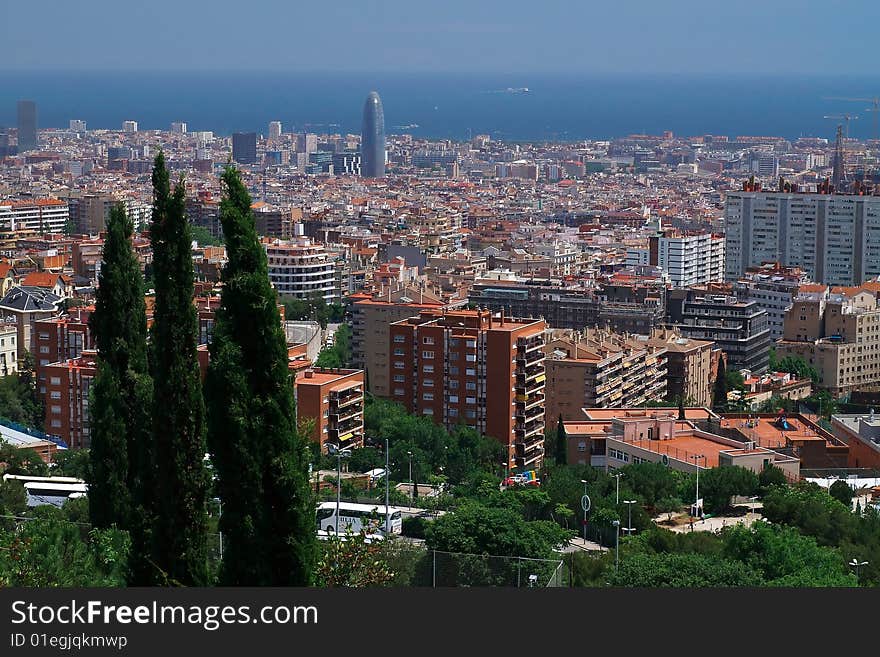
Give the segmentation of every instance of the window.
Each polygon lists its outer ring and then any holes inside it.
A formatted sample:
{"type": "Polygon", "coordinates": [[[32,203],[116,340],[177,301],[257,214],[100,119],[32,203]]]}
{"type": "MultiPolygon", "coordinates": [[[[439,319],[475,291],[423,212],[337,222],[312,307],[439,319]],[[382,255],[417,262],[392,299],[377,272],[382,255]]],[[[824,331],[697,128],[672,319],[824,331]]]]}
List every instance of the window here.
{"type": "Polygon", "coordinates": [[[458,403],[459,401],[459,397],[456,395],[450,395],[449,398],[449,403],[458,403]]]}
{"type": "Polygon", "coordinates": [[[51,422],[51,426],[54,428],[60,428],[61,426],[61,421],[58,419],[52,419],[51,422]]]}
{"type": "Polygon", "coordinates": [[[434,396],[433,392],[424,392],[421,398],[425,401],[433,401],[434,397],[434,396]]]}
{"type": "Polygon", "coordinates": [[[406,393],[405,392],[403,388],[395,388],[394,393],[394,395],[398,396],[402,396],[406,393]]]}
{"type": "Polygon", "coordinates": [[[396,374],[395,376],[394,374],[394,382],[399,383],[401,383],[405,381],[405,375],[400,374],[396,374]]]}
{"type": "Polygon", "coordinates": [[[475,348],[476,346],[476,340],[468,340],[466,344],[467,347],[470,348],[475,348]]]}
{"type": "Polygon", "coordinates": [[[423,351],[422,354],[422,358],[427,359],[433,359],[434,357],[434,351],[423,351]]]}
{"type": "Polygon", "coordinates": [[[394,342],[397,343],[404,343],[405,341],[405,336],[401,334],[398,334],[394,336],[394,342]]]}
{"type": "Polygon", "coordinates": [[[453,408],[449,408],[448,413],[449,417],[458,417],[459,414],[458,409],[453,408]]]}
{"type": "Polygon", "coordinates": [[[466,403],[469,404],[476,404],[476,398],[474,397],[466,397],[466,403]]]}
{"type": "Polygon", "coordinates": [[[52,390],[50,394],[50,398],[53,400],[60,400],[61,396],[61,395],[60,391],[56,391],[52,390]]]}
{"type": "Polygon", "coordinates": [[[404,369],[404,362],[402,361],[395,361],[394,364],[394,368],[397,369],[404,369]]]}
{"type": "Polygon", "coordinates": [[[434,380],[432,379],[423,379],[422,383],[424,387],[434,387],[434,380]]]}
{"type": "Polygon", "coordinates": [[[403,356],[404,354],[404,349],[402,348],[395,348],[394,351],[394,355],[397,356],[403,356]]]}
{"type": "Polygon", "coordinates": [[[476,390],[476,383],[474,382],[466,382],[466,389],[469,390],[476,390]]]}
{"type": "Polygon", "coordinates": [[[61,409],[60,405],[52,405],[51,408],[51,413],[55,414],[59,414],[61,413],[61,409]]]}
{"type": "Polygon", "coordinates": [[[586,450],[586,444],[583,440],[578,443],[578,451],[581,452],[585,452],[586,450]]]}
{"type": "Polygon", "coordinates": [[[476,374],[475,369],[466,369],[466,375],[469,376],[475,376],[476,374]]]}
{"type": "Polygon", "coordinates": [[[433,409],[429,407],[427,407],[423,409],[422,412],[424,415],[433,415],[433,409]]]}
{"type": "Polygon", "coordinates": [[[434,338],[431,336],[425,336],[423,339],[423,344],[428,345],[433,345],[434,343],[434,338]]]}

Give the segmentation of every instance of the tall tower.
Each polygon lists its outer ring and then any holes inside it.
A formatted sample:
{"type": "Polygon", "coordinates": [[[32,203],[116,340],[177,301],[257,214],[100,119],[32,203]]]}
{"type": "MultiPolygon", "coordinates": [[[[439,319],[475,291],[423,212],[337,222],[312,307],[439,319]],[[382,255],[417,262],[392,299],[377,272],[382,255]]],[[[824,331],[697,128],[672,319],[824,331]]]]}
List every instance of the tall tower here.
{"type": "Polygon", "coordinates": [[[371,91],[365,102],[363,112],[361,152],[361,173],[364,178],[380,178],[385,176],[385,146],[384,114],[381,100],[377,92],[371,91]]]}
{"type": "Polygon", "coordinates": [[[842,186],[846,182],[845,157],[843,141],[842,126],[838,125],[833,159],[832,178],[832,183],[835,192],[839,193],[843,191],[842,186]]]}
{"type": "Polygon", "coordinates": [[[35,102],[30,100],[22,100],[18,102],[17,109],[18,147],[18,153],[32,150],[37,147],[37,112],[35,102]]]}

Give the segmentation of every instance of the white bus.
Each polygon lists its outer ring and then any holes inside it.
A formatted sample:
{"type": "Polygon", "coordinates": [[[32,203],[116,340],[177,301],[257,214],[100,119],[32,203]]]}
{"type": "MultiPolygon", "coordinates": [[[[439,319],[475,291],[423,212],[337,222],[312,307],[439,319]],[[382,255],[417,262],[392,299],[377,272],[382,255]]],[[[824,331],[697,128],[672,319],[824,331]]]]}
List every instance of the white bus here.
{"type": "MultiPolygon", "coordinates": [[[[386,518],[386,505],[376,505],[341,502],[339,506],[339,532],[342,536],[347,530],[357,534],[362,528],[366,527],[368,534],[372,533],[385,532],[386,518]]],[[[318,505],[317,512],[317,531],[331,534],[336,531],[336,502],[325,502],[318,505]]],[[[389,507],[389,519],[390,533],[402,534],[402,514],[400,510],[394,507],[389,507]]]]}

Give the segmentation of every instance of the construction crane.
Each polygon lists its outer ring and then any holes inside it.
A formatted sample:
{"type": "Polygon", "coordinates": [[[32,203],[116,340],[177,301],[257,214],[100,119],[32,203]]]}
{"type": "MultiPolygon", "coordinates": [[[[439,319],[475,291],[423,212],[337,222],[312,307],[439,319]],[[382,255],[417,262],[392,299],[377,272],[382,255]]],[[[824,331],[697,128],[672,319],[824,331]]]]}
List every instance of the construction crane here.
{"type": "Polygon", "coordinates": [[[850,102],[863,102],[870,103],[871,107],[867,111],[874,113],[873,139],[876,141],[880,135],[878,131],[878,114],[880,114],[880,97],[875,96],[871,98],[847,97],[825,97],[824,100],[830,100],[850,102]]]}
{"type": "Polygon", "coordinates": [[[845,131],[845,135],[846,139],[849,139],[849,125],[851,120],[857,120],[859,117],[855,115],[845,114],[841,114],[837,115],[826,115],[822,118],[827,119],[831,119],[841,121],[845,121],[846,126],[845,131]]]}

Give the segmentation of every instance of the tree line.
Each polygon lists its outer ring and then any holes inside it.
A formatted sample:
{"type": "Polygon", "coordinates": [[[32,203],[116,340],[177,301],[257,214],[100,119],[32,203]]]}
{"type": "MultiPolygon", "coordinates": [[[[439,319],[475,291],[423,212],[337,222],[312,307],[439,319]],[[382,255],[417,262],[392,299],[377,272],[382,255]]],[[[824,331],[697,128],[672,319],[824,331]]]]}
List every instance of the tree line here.
{"type": "Polygon", "coordinates": [[[153,325],[147,333],[143,280],[131,246],[133,227],[122,206],[114,207],[108,223],[95,310],[90,321],[97,345],[98,371],[93,384],[89,519],[95,529],[119,528],[129,533],[131,543],[126,582],[135,585],[207,585],[215,579],[207,564],[208,500],[215,494],[223,504],[219,527],[224,539],[224,555],[216,581],[224,585],[308,585],[312,582],[316,559],[313,501],[308,487],[306,438],[296,429],[293,392],[287,366],[286,342],[274,293],[250,208],[252,202],[237,170],[228,166],[222,175],[223,191],[220,214],[228,260],[223,270],[221,300],[216,315],[205,384],[201,385],[197,356],[197,317],[193,299],[192,231],[185,214],[185,190],[182,178],[173,187],[161,151],[153,166],[153,210],[151,227],[155,305],[153,325]]]}

